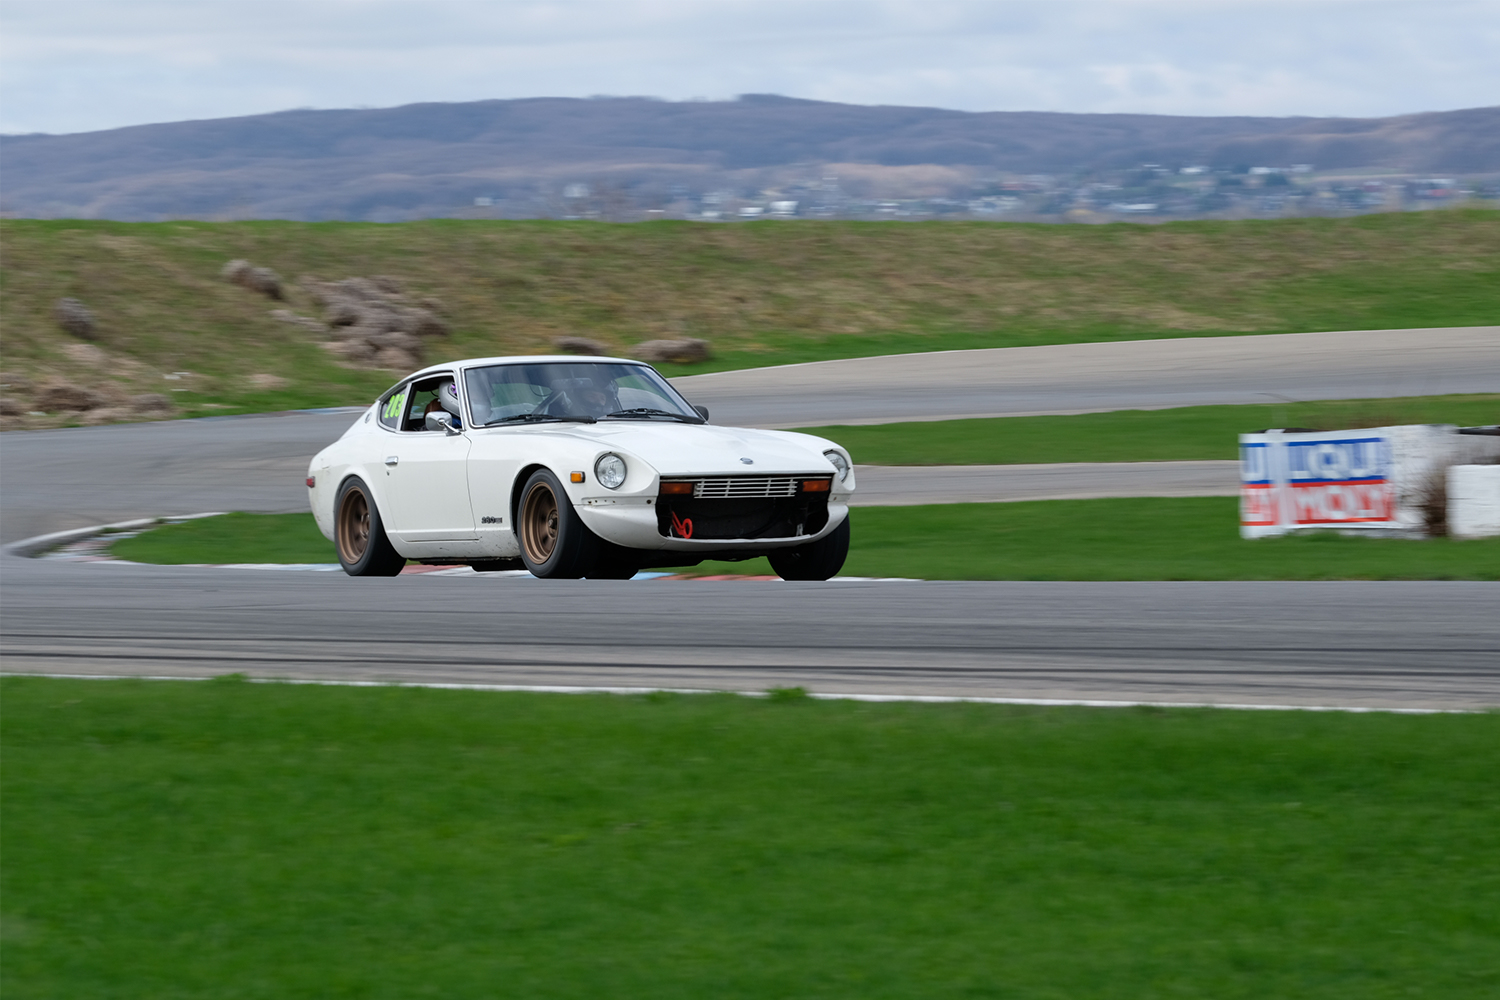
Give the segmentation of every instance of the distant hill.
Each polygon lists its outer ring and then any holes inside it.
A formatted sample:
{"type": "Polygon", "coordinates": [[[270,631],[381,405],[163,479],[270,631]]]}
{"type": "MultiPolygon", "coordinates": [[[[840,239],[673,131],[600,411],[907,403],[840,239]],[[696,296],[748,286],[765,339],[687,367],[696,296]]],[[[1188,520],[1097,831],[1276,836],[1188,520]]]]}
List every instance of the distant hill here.
{"type": "Polygon", "coordinates": [[[497,100],[370,110],[294,111],[235,118],[139,126],[91,133],[0,137],[0,212],[13,217],[92,217],[124,220],[262,218],[393,221],[456,214],[482,196],[547,208],[561,184],[585,181],[650,195],[662,203],[688,189],[779,184],[832,166],[863,165],[891,170],[930,166],[941,183],[976,170],[1028,174],[1111,170],[1151,163],[1216,167],[1310,163],[1321,169],[1371,167],[1419,173],[1474,174],[1500,171],[1500,107],[1372,119],[1195,117],[1008,112],[974,113],[928,108],[847,105],[749,94],[731,102],[668,102],[643,98],[497,100]]]}

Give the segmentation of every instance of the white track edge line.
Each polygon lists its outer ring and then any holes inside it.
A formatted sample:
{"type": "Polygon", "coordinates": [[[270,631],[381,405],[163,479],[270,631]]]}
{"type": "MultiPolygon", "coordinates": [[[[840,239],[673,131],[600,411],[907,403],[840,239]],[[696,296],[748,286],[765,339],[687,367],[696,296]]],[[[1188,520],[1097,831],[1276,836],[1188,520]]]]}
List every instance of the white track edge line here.
{"type": "MultiPolygon", "coordinates": [[[[1427,715],[1440,714],[1487,714],[1488,709],[1457,709],[1350,706],[1153,701],[1137,700],[1061,699],[807,692],[807,696],[815,700],[872,702],[961,703],[1063,707],[1123,708],[1136,707],[1169,708],[1207,708],[1246,711],[1290,711],[1427,715]]],[[[657,693],[682,694],[728,694],[753,698],[770,698],[770,691],[757,691],[637,686],[538,685],[358,680],[335,680],[245,677],[247,683],[371,688],[383,687],[510,692],[635,695],[657,693]]],[[[91,680],[208,681],[224,675],[204,676],[81,674],[0,671],[0,677],[22,677],[91,680]]]]}

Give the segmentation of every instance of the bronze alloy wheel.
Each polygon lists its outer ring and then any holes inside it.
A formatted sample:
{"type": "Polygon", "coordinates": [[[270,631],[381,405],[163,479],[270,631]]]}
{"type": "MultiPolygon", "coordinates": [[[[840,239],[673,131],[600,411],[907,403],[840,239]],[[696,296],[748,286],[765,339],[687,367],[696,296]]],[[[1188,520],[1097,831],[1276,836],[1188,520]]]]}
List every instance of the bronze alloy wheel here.
{"type": "Polygon", "coordinates": [[[363,490],[354,487],[345,493],[337,520],[337,542],[343,561],[348,564],[358,563],[365,553],[370,541],[371,527],[371,516],[369,502],[363,490]]]}
{"type": "Polygon", "coordinates": [[[559,511],[556,497],[550,486],[543,482],[536,482],[527,493],[523,502],[521,520],[522,543],[527,557],[533,564],[540,565],[546,563],[552,556],[559,539],[559,511]]]}

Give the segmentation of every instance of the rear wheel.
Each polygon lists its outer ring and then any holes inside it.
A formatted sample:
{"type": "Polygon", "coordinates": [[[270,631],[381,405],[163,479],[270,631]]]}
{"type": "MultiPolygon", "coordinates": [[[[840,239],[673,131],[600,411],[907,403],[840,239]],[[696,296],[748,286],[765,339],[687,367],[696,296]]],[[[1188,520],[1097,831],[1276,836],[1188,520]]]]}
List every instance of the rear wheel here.
{"type": "Polygon", "coordinates": [[[837,574],[846,560],[850,541],[850,523],[847,514],[843,521],[830,533],[817,541],[799,547],[774,550],[769,555],[769,561],[774,571],[784,580],[824,581],[837,574]]]}
{"type": "Polygon", "coordinates": [[[352,576],[393,576],[400,573],[406,561],[391,545],[368,487],[360,478],[351,478],[341,486],[335,505],[335,539],[338,558],[345,572],[352,576]]]}
{"type": "Polygon", "coordinates": [[[598,540],[578,516],[557,478],[548,470],[538,470],[527,481],[522,491],[517,524],[522,558],[527,569],[536,577],[575,579],[589,574],[597,555],[598,540]]]}

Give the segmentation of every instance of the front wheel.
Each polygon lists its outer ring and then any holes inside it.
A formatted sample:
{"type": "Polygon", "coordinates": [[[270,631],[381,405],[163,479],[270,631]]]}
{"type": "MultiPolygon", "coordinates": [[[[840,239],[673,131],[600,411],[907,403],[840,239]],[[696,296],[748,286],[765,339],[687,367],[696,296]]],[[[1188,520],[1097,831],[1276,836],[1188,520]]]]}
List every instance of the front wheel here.
{"type": "Polygon", "coordinates": [[[358,477],[347,480],[340,488],[335,505],[335,539],[338,559],[345,572],[352,576],[394,576],[400,573],[406,561],[391,544],[368,486],[358,477]]]}
{"type": "Polygon", "coordinates": [[[531,573],[540,578],[576,579],[585,576],[592,568],[597,555],[598,539],[583,523],[556,477],[544,468],[534,473],[523,486],[516,525],[523,562],[531,573]]]}
{"type": "Polygon", "coordinates": [[[784,580],[813,581],[825,581],[837,574],[846,560],[850,541],[850,522],[847,514],[843,521],[830,533],[817,541],[797,547],[774,550],[769,555],[769,561],[774,571],[784,580]]]}
{"type": "Polygon", "coordinates": [[[634,577],[639,570],[639,555],[627,549],[601,540],[594,564],[585,575],[590,579],[601,580],[628,580],[634,577]]]}

